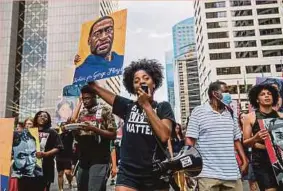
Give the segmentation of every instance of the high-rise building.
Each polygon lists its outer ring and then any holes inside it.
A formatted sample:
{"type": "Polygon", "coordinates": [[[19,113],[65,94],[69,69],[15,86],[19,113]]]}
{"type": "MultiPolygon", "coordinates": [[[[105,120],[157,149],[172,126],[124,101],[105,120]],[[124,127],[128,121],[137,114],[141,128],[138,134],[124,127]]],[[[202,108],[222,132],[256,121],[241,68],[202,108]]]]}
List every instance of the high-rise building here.
{"type": "Polygon", "coordinates": [[[242,109],[247,108],[247,97],[246,95],[248,88],[255,84],[257,77],[281,76],[282,70],[282,65],[280,62],[283,56],[283,36],[282,32],[283,28],[283,5],[282,0],[195,0],[194,3],[195,26],[199,73],[201,97],[203,103],[208,100],[207,92],[209,84],[213,81],[220,80],[225,82],[229,85],[233,100],[238,98],[238,88],[242,105],[242,109]]]}
{"type": "Polygon", "coordinates": [[[174,111],[175,109],[175,103],[174,86],[174,72],[173,68],[174,64],[173,52],[171,51],[169,51],[165,53],[165,60],[166,76],[167,88],[168,96],[168,100],[172,107],[174,111]]]}
{"type": "Polygon", "coordinates": [[[183,127],[187,124],[187,119],[191,112],[196,106],[200,105],[200,96],[198,74],[197,59],[195,47],[194,28],[194,18],[188,18],[176,24],[173,28],[173,34],[174,54],[175,58],[174,67],[174,72],[176,77],[175,82],[175,97],[180,98],[176,100],[175,107],[176,108],[175,113],[177,120],[179,120],[183,127]]]}
{"type": "Polygon", "coordinates": [[[175,59],[181,56],[186,53],[193,47],[195,47],[195,40],[194,23],[194,19],[192,16],[191,18],[185,19],[173,26],[173,39],[174,57],[175,59]]]}
{"type": "MultiPolygon", "coordinates": [[[[49,112],[53,115],[55,112],[55,105],[56,101],[62,94],[62,89],[64,86],[72,83],[72,77],[74,69],[73,59],[77,52],[80,35],[81,24],[87,21],[92,20],[100,16],[111,14],[118,7],[117,3],[110,0],[92,0],[86,1],[74,0],[70,3],[69,1],[56,1],[52,0],[46,1],[35,0],[31,1],[0,2],[0,6],[1,32],[2,41],[0,43],[2,60],[0,64],[1,84],[0,97],[0,117],[17,116],[18,112],[20,119],[33,115],[38,110],[43,109],[49,112]]],[[[115,77],[104,81],[104,85],[114,92],[120,94],[120,77],[115,77]]]]}
{"type": "Polygon", "coordinates": [[[192,55],[188,55],[178,58],[175,62],[175,67],[177,71],[178,75],[178,81],[175,82],[179,85],[178,86],[179,90],[178,95],[180,107],[179,106],[180,112],[181,123],[184,127],[186,125],[188,116],[190,115],[193,109],[197,106],[201,104],[200,97],[199,81],[198,76],[198,70],[196,56],[195,54],[192,55]]]}

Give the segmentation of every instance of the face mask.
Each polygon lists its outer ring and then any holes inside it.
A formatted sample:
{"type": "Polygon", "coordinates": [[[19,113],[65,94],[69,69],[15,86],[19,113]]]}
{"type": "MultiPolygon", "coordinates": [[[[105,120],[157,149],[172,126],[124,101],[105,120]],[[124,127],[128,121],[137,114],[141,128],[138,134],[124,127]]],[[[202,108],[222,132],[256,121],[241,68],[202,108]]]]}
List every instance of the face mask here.
{"type": "Polygon", "coordinates": [[[232,98],[230,93],[222,93],[222,97],[221,101],[226,105],[229,106],[232,101],[232,98]]]}

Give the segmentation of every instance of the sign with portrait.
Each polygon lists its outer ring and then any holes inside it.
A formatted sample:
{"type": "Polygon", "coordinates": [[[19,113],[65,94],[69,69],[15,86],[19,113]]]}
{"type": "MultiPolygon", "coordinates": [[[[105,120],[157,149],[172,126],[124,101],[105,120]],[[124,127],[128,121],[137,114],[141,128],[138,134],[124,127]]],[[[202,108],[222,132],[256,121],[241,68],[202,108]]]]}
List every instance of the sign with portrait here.
{"type": "Polygon", "coordinates": [[[11,159],[12,144],[13,140],[14,122],[15,122],[14,118],[0,118],[0,190],[3,191],[8,190],[8,179],[10,175],[11,159]]]}
{"type": "Polygon", "coordinates": [[[80,59],[76,64],[76,68],[74,76],[74,84],[79,84],[98,80],[115,76],[122,74],[122,70],[124,59],[126,29],[127,10],[121,10],[110,15],[99,18],[95,20],[84,23],[81,28],[81,36],[80,38],[78,55],[80,59]]]}
{"type": "Polygon", "coordinates": [[[283,119],[278,119],[268,118],[270,119],[258,120],[259,122],[260,129],[265,129],[269,131],[270,137],[266,139],[265,140],[265,144],[269,157],[278,185],[283,185],[283,119]]]}
{"type": "Polygon", "coordinates": [[[68,119],[71,118],[78,101],[78,97],[70,96],[66,96],[57,101],[56,105],[56,109],[55,120],[56,124],[59,125],[63,122],[67,122],[68,119]]]}
{"type": "Polygon", "coordinates": [[[15,132],[14,135],[12,151],[13,160],[11,177],[15,177],[19,178],[24,177],[34,177],[41,176],[43,175],[42,168],[42,159],[38,159],[36,156],[36,152],[40,152],[40,146],[38,128],[29,128],[31,129],[26,129],[20,132],[15,132]]]}
{"type": "Polygon", "coordinates": [[[83,84],[79,86],[80,85],[76,85],[75,84],[71,85],[68,85],[63,88],[63,96],[72,96],[79,97],[80,95],[80,89],[83,84]]]}

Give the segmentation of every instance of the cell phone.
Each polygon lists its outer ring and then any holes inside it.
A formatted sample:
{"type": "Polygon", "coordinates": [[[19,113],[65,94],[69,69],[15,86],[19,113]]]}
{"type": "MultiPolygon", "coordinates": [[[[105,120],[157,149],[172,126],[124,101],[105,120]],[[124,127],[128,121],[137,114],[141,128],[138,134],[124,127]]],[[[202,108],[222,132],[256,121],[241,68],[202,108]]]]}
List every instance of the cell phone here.
{"type": "Polygon", "coordinates": [[[148,94],[148,88],[147,84],[141,84],[141,88],[142,88],[144,92],[148,94]]]}

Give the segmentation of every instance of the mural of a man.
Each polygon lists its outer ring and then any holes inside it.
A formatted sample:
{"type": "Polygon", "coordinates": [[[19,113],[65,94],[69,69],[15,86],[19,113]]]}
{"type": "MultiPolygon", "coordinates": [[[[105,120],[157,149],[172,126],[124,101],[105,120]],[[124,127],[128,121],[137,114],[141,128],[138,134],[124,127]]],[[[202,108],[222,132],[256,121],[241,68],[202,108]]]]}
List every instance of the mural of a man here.
{"type": "MultiPolygon", "coordinates": [[[[112,17],[108,16],[103,16],[105,17],[100,18],[95,22],[93,24],[90,29],[88,40],[88,44],[90,49],[91,54],[84,60],[83,64],[76,68],[75,74],[75,78],[78,78],[80,76],[87,76],[92,75],[96,72],[107,72],[109,68],[121,69],[123,62],[124,55],[119,55],[114,51],[112,49],[114,38],[114,21],[112,17]]],[[[80,60],[80,56],[78,54],[75,59],[78,61],[80,60]]]]}
{"type": "Polygon", "coordinates": [[[23,177],[21,176],[32,177],[37,176],[41,174],[41,169],[36,163],[37,160],[36,155],[36,140],[27,130],[21,133],[16,133],[14,136],[13,147],[12,152],[13,150],[13,156],[14,162],[12,166],[12,177],[23,177]]]}

